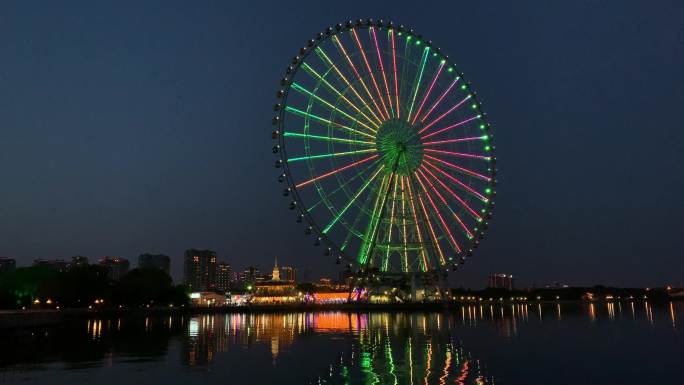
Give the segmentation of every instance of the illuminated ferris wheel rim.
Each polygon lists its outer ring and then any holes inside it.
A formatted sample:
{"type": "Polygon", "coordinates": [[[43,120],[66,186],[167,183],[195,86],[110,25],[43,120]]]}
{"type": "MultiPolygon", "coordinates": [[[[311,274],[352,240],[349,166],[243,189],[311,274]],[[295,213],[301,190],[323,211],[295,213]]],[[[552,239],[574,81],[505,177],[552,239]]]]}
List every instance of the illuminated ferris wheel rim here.
{"type": "MultiPolygon", "coordinates": [[[[441,170],[433,164],[448,165],[452,167],[458,168],[458,166],[432,156],[433,155],[439,155],[434,153],[430,154],[423,151],[422,147],[425,143],[426,139],[433,137],[449,129],[468,123],[472,120],[477,119],[476,123],[484,130],[484,136],[489,141],[487,147],[488,154],[487,159],[490,163],[489,174],[485,175],[475,173],[471,173],[487,181],[487,194],[491,194],[491,196],[487,196],[484,200],[486,204],[486,210],[482,209],[483,217],[487,219],[491,218],[494,203],[493,198],[496,193],[494,189],[496,182],[495,176],[496,172],[495,163],[496,165],[496,158],[494,152],[495,148],[492,141],[493,137],[489,123],[486,120],[486,114],[482,111],[480,102],[475,92],[471,91],[470,83],[466,81],[463,73],[457,70],[455,66],[449,60],[448,56],[442,54],[440,49],[433,46],[431,41],[425,41],[421,35],[416,35],[412,29],[405,28],[403,25],[396,26],[392,23],[385,23],[381,20],[376,22],[371,19],[363,20],[360,19],[355,22],[349,21],[343,24],[338,24],[333,27],[329,27],[323,32],[319,32],[314,39],[310,39],[307,43],[305,47],[300,48],[298,55],[293,58],[291,64],[286,70],[285,76],[280,83],[281,87],[277,93],[278,104],[275,105],[274,109],[278,114],[273,118],[272,123],[277,127],[273,134],[273,138],[278,140],[278,144],[273,148],[273,152],[279,154],[279,159],[276,163],[276,167],[282,167],[284,171],[280,177],[280,181],[286,181],[288,186],[285,193],[289,193],[294,197],[290,204],[290,209],[298,209],[300,213],[298,216],[298,222],[305,222],[309,225],[305,230],[307,234],[312,234],[316,237],[314,243],[315,245],[326,244],[325,256],[336,254],[339,262],[343,258],[350,262],[350,267],[353,263],[363,268],[364,263],[359,262],[356,256],[349,253],[341,248],[339,243],[336,242],[326,234],[329,227],[321,227],[318,222],[306,208],[305,203],[301,198],[299,189],[303,187],[304,184],[317,183],[319,178],[328,176],[327,174],[315,176],[308,181],[299,183],[294,179],[290,170],[290,164],[293,160],[292,158],[288,159],[287,154],[287,147],[285,143],[285,133],[290,133],[286,129],[286,112],[294,113],[302,115],[306,115],[306,112],[292,107],[288,105],[288,97],[292,88],[297,86],[293,80],[300,70],[302,70],[302,66],[305,65],[305,70],[311,73],[312,69],[306,64],[306,59],[321,46],[327,42],[334,40],[341,46],[341,44],[337,36],[349,32],[353,34],[359,44],[360,50],[357,52],[347,54],[342,47],[343,52],[352,67],[354,66],[351,59],[354,55],[360,53],[368,68],[368,73],[372,79],[372,85],[370,78],[366,75],[362,76],[357,72],[358,79],[352,80],[351,83],[347,81],[347,87],[343,88],[343,92],[337,92],[342,98],[358,111],[353,118],[343,111],[338,110],[356,122],[352,127],[360,128],[362,127],[356,127],[356,123],[370,129],[375,135],[374,139],[379,153],[381,148],[380,132],[384,132],[407,131],[411,129],[417,129],[419,135],[424,134],[420,139],[420,144],[415,146],[421,146],[420,156],[431,159],[427,163],[430,167],[425,169],[426,174],[416,166],[405,166],[412,172],[420,173],[424,179],[417,176],[418,180],[423,188],[425,187],[421,181],[424,180],[425,184],[430,183],[430,187],[435,188],[428,180],[427,172],[438,182],[442,183],[432,172],[436,173],[441,170]],[[416,95],[420,86],[420,80],[413,96],[412,110],[415,104],[417,109],[412,122],[409,114],[409,118],[403,126],[397,124],[400,112],[401,112],[399,91],[397,90],[395,95],[396,101],[396,116],[393,117],[394,111],[393,99],[391,91],[386,78],[382,80],[373,78],[374,73],[369,65],[356,32],[362,30],[370,30],[375,38],[375,43],[377,50],[378,58],[381,67],[383,64],[380,50],[378,47],[377,37],[375,35],[375,31],[387,30],[392,35],[392,48],[394,51],[394,33],[400,36],[403,34],[408,41],[414,37],[417,45],[422,43],[425,48],[426,52],[433,52],[433,55],[438,57],[441,61],[437,75],[432,81],[428,92],[424,96],[424,98],[418,98],[420,103],[416,103],[416,95]],[[415,123],[421,112],[430,111],[424,116],[423,121],[427,117],[451,89],[456,82],[460,82],[460,87],[468,93],[467,97],[460,102],[454,108],[460,107],[460,105],[466,102],[479,112],[476,116],[450,126],[437,132],[427,131],[433,124],[420,126],[421,122],[415,123]],[[425,104],[443,68],[451,72],[455,72],[456,77],[452,84],[444,93],[439,100],[430,107],[431,103],[425,104]],[[360,110],[352,105],[345,96],[352,98],[352,94],[347,92],[351,89],[359,98],[363,103],[363,99],[354,88],[354,86],[360,89],[362,84],[369,97],[374,106],[366,105],[360,110]],[[374,85],[380,97],[381,104],[376,102],[368,88],[373,89],[374,85]],[[383,80],[387,94],[387,104],[383,98],[382,91],[383,80]],[[387,106],[388,104],[392,110],[392,114],[390,114],[387,106]],[[392,130],[385,130],[387,126],[392,127],[392,130]],[[364,84],[364,79],[369,85],[364,84]]],[[[488,226],[488,222],[485,222],[475,230],[469,244],[465,244],[460,247],[456,244],[457,248],[459,249],[457,254],[458,260],[454,261],[450,258],[446,264],[442,256],[443,261],[436,267],[429,267],[426,263],[423,271],[441,270],[445,270],[449,267],[454,267],[465,262],[465,258],[471,255],[472,249],[478,246],[479,240],[483,238],[484,233],[488,226]]],[[[370,149],[368,150],[353,151],[353,153],[364,153],[368,156],[358,161],[348,164],[344,169],[362,163],[370,162],[372,160],[378,161],[383,154],[368,154],[375,151],[370,149]]],[[[398,171],[399,156],[397,156],[395,162],[387,163],[388,167],[393,164],[392,176],[396,174],[397,181],[401,178],[403,186],[404,176],[398,177],[402,172],[398,171]]],[[[408,139],[400,144],[401,152],[405,156],[410,150],[407,145],[410,139],[408,139]]],[[[370,137],[369,132],[364,133],[349,127],[344,128],[352,131],[351,135],[365,135],[370,137]]],[[[429,214],[426,210],[425,215],[425,220],[430,226],[430,230],[433,230],[429,214]]],[[[396,63],[394,63],[394,85],[397,86],[396,73],[396,63]]],[[[309,101],[316,97],[315,93],[309,92],[309,101]]],[[[390,178],[386,188],[388,192],[391,187],[392,179],[390,178]]],[[[321,81],[325,82],[325,76],[316,75],[319,76],[319,86],[321,81]]],[[[400,143],[394,137],[390,137],[389,142],[393,142],[400,143]]],[[[430,198],[431,194],[425,189],[425,197],[430,198]]],[[[458,139],[453,140],[445,140],[442,142],[457,141],[461,141],[458,139]]],[[[416,224],[418,236],[420,234],[420,229],[416,224]]],[[[332,67],[336,67],[334,63],[330,62],[332,66],[329,70],[332,71],[332,67]]],[[[440,240],[435,239],[438,249],[440,240]]],[[[327,123],[341,125],[338,123],[328,121],[327,123]]],[[[335,107],[340,101],[340,99],[336,99],[335,107]]],[[[469,155],[471,154],[450,153],[461,155],[469,155]]],[[[435,205],[435,210],[438,214],[440,212],[435,205]]],[[[401,58],[406,62],[410,59],[408,58],[401,58]]],[[[344,155],[352,154],[352,152],[340,154],[344,155]]],[[[345,77],[335,68],[340,76],[345,77]]],[[[376,247],[372,242],[370,248],[376,247]]],[[[407,184],[410,184],[410,179],[407,179],[407,184]]],[[[437,150],[426,150],[430,151],[441,152],[437,150]]],[[[297,91],[302,91],[301,86],[297,91]]],[[[349,138],[343,140],[352,141],[349,138]]],[[[418,197],[418,192],[416,190],[416,197],[418,197]]],[[[382,75],[384,78],[385,74],[383,71],[382,75]]],[[[430,203],[434,204],[431,198],[430,203]]],[[[367,252],[372,253],[373,249],[367,252]]],[[[308,92],[305,88],[303,92],[308,92]]],[[[313,157],[309,153],[309,158],[313,157]]],[[[310,158],[306,160],[310,163],[310,158]]],[[[307,157],[301,157],[302,160],[307,157]]],[[[462,166],[460,171],[464,170],[462,166]]],[[[352,110],[347,112],[353,113],[352,110]]],[[[438,196],[443,199],[437,192],[438,196]]],[[[384,209],[383,205],[380,210],[384,209]]],[[[391,77],[392,73],[387,77],[391,77]]],[[[377,172],[373,177],[377,176],[377,172]]],[[[317,72],[313,71],[314,75],[317,72]]],[[[414,201],[412,196],[411,201],[414,201]]],[[[484,158],[484,156],[478,156],[484,158]]],[[[298,161],[300,158],[296,158],[298,161]]],[[[383,178],[383,184],[385,179],[383,178]]],[[[448,190],[448,187],[444,187],[448,190]]]]}

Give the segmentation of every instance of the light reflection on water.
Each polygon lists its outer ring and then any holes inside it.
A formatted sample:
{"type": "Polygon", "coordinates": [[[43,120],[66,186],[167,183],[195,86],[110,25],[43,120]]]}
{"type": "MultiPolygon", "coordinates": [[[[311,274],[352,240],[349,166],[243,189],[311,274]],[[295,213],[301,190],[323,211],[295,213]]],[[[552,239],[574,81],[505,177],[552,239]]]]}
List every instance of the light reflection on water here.
{"type": "MultiPolygon", "coordinates": [[[[659,342],[667,342],[679,337],[677,322],[684,309],[684,303],[669,303],[655,307],[649,302],[616,301],[589,303],[474,303],[456,307],[442,313],[354,313],[332,312],[274,314],[216,314],[212,315],[136,317],[73,320],[54,327],[17,333],[0,332],[3,347],[0,351],[0,383],[53,384],[92,383],[95,379],[102,384],[142,381],[152,379],[169,385],[192,382],[202,377],[210,382],[223,377],[232,379],[227,383],[332,384],[502,384],[535,383],[528,375],[519,374],[518,365],[527,365],[525,354],[530,354],[530,346],[540,346],[544,353],[563,357],[560,361],[538,361],[559,368],[568,367],[562,360],[569,354],[558,348],[544,345],[544,339],[556,332],[557,340],[571,347],[575,340],[591,334],[587,347],[600,347],[611,341],[611,333],[627,338],[643,337],[642,344],[655,344],[645,355],[655,360],[660,352],[666,358],[680,354],[682,348],[658,352],[659,342]],[[502,345],[511,358],[502,358],[502,345]]],[[[556,383],[566,383],[555,373],[546,373],[556,383]]],[[[586,362],[595,363],[596,359],[586,355],[586,362]]],[[[614,383],[625,383],[616,376],[614,383]]]]}

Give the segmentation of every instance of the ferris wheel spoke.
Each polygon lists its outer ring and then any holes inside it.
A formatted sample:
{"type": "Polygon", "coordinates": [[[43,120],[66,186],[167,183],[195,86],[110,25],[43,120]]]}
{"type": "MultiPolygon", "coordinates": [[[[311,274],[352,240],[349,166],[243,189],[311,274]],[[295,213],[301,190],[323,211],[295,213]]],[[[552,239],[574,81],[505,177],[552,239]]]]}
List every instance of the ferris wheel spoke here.
{"type": "MultiPolygon", "coordinates": [[[[334,69],[337,74],[354,94],[358,99],[377,121],[380,125],[382,123],[382,119],[377,116],[375,112],[368,104],[364,99],[340,70],[332,61],[323,50],[323,49],[317,46],[316,51],[317,53],[327,65],[334,69]]],[[[340,41],[336,37],[332,37],[334,41],[340,41]]]]}
{"type": "Polygon", "coordinates": [[[425,154],[424,156],[427,158],[440,163],[447,166],[455,169],[463,173],[476,178],[489,182],[491,181],[491,178],[468,169],[446,161],[435,157],[430,155],[425,154]]]}
{"type": "MultiPolygon", "coordinates": [[[[423,140],[428,138],[442,133],[457,127],[461,126],[481,117],[479,114],[462,121],[446,127],[426,135],[420,138],[423,140]]],[[[429,127],[426,127],[420,131],[419,130],[419,134],[426,130],[429,127]]]]}
{"type": "MultiPolygon", "coordinates": [[[[381,118],[381,121],[387,118],[383,114],[382,110],[371,93],[364,80],[360,73],[354,64],[343,45],[341,41],[337,36],[333,36],[333,41],[337,43],[337,45],[340,50],[355,74],[356,74],[357,78],[364,89],[381,118]]],[[[360,97],[357,92],[357,97],[361,98],[360,97]]],[[[349,86],[351,87],[351,83],[349,86]]]]}
{"type": "Polygon", "coordinates": [[[356,123],[362,126],[370,131],[374,133],[377,131],[359,120],[350,115],[346,112],[336,107],[332,104],[319,96],[296,83],[292,83],[292,88],[293,88],[301,93],[310,97],[316,100],[320,104],[326,107],[332,111],[337,112],[351,121],[356,123]]]}
{"type": "Polygon", "coordinates": [[[344,207],[332,221],[323,229],[322,233],[327,234],[330,230],[339,220],[351,206],[355,201],[367,188],[383,169],[385,165],[381,165],[378,169],[373,175],[372,177],[367,180],[364,184],[356,193],[352,198],[344,207]]]}
{"type": "Polygon", "coordinates": [[[327,80],[310,66],[306,63],[302,63],[302,68],[313,77],[319,79],[327,87],[334,93],[348,104],[354,110],[365,118],[367,122],[374,126],[375,128],[379,127],[379,124],[373,120],[367,115],[341,92],[327,80]]]}
{"type": "Polygon", "coordinates": [[[365,63],[370,76],[383,108],[386,117],[388,120],[391,116],[387,108],[381,91],[380,90],[375,77],[365,53],[365,50],[355,30],[351,30],[354,37],[360,52],[365,63]]]}
{"type": "Polygon", "coordinates": [[[383,266],[382,270],[387,272],[388,262],[389,262],[390,246],[392,239],[392,229],[394,221],[394,217],[396,201],[398,182],[398,178],[395,177],[394,180],[393,195],[392,200],[392,204],[390,212],[390,220],[388,233],[387,242],[388,247],[387,248],[385,257],[383,261],[383,266]]]}
{"type": "Polygon", "coordinates": [[[410,122],[413,108],[418,91],[419,90],[423,75],[429,52],[429,48],[425,47],[423,51],[423,55],[421,61],[420,67],[416,79],[414,79],[413,91],[412,93],[411,102],[407,117],[407,122],[410,122]]]}
{"type": "Polygon", "coordinates": [[[475,190],[471,187],[454,177],[450,174],[430,162],[426,161],[424,163],[430,166],[444,176],[464,189],[484,202],[488,202],[488,198],[487,198],[475,190]]]}
{"type": "Polygon", "coordinates": [[[402,267],[403,271],[408,272],[408,246],[407,248],[408,239],[407,235],[406,204],[404,177],[400,178],[401,190],[401,204],[403,239],[403,254],[402,267]]]}
{"type": "Polygon", "coordinates": [[[423,146],[428,146],[446,144],[464,142],[483,140],[483,141],[488,139],[488,136],[484,135],[482,136],[469,137],[435,141],[425,142],[424,141],[423,146]]]}
{"type": "Polygon", "coordinates": [[[341,251],[344,252],[349,244],[352,236],[356,236],[360,239],[363,239],[364,234],[357,230],[356,228],[361,218],[362,218],[366,208],[369,204],[371,195],[369,193],[364,200],[360,210],[358,212],[351,226],[351,231],[348,232],[340,248],[341,251]]]}
{"type": "Polygon", "coordinates": [[[393,103],[385,70],[384,65],[380,51],[376,32],[374,28],[370,27],[374,41],[379,64],[383,79],[389,106],[390,107],[391,117],[395,116],[394,108],[393,107],[393,103]]]}
{"type": "MultiPolygon", "coordinates": [[[[439,178],[423,165],[421,168],[426,172],[444,188],[453,197],[474,217],[479,221],[483,221],[482,220],[481,216],[474,210],[458,195],[450,188],[439,178]]],[[[485,197],[481,195],[474,190],[467,190],[474,194],[485,202],[488,200],[485,197]]],[[[464,185],[459,181],[453,178],[453,181],[458,183],[460,186],[469,188],[469,186],[464,185]]],[[[444,174],[448,176],[448,174],[444,174]]]]}
{"type": "MultiPolygon", "coordinates": [[[[331,191],[328,195],[329,198],[333,196],[340,191],[344,189],[350,184],[357,179],[361,178],[369,171],[378,164],[380,160],[377,159],[371,163],[355,175],[350,178],[343,183],[339,185],[336,189],[331,191]]],[[[322,198],[308,208],[307,211],[310,212],[312,211],[319,205],[326,202],[326,199],[322,198]]]]}
{"type": "Polygon", "coordinates": [[[377,191],[377,195],[371,216],[369,219],[366,231],[363,240],[358,259],[359,264],[364,265],[368,262],[369,253],[372,259],[373,250],[375,246],[375,236],[381,219],[387,192],[391,183],[392,173],[389,180],[385,174],[377,191]],[[385,188],[385,182],[387,179],[387,188],[385,188]]]}
{"type": "Polygon", "coordinates": [[[417,190],[415,195],[417,195],[420,206],[424,215],[425,221],[427,223],[428,227],[434,246],[436,249],[440,258],[441,264],[444,265],[445,261],[444,255],[440,245],[439,240],[437,237],[431,222],[430,217],[428,213],[422,197],[417,190]]]}
{"type": "Polygon", "coordinates": [[[380,155],[373,155],[358,161],[351,163],[339,168],[333,170],[321,175],[316,176],[306,181],[299,183],[294,187],[299,188],[333,175],[343,171],[360,165],[378,157],[380,155]]]}
{"type": "Polygon", "coordinates": [[[309,113],[286,105],[285,110],[286,111],[302,117],[314,119],[316,121],[327,124],[329,127],[338,128],[355,134],[364,136],[372,139],[376,139],[373,135],[363,132],[341,124],[336,122],[331,121],[314,114],[309,113]]]}
{"type": "Polygon", "coordinates": [[[357,140],[336,137],[328,136],[315,135],[303,133],[285,132],[283,135],[286,137],[298,137],[308,139],[324,141],[333,142],[338,142],[352,144],[362,146],[376,146],[377,144],[373,142],[357,140]]]}
{"type": "Polygon", "coordinates": [[[415,114],[411,124],[414,125],[420,114],[427,100],[435,85],[435,84],[439,77],[443,69],[446,62],[445,60],[441,60],[440,64],[434,76],[426,93],[425,94],[419,107],[415,114]]]}
{"type": "Polygon", "coordinates": [[[408,189],[409,195],[409,199],[410,205],[414,220],[417,235],[420,246],[421,244],[420,250],[422,258],[422,263],[423,271],[428,271],[428,257],[424,246],[423,239],[419,224],[415,207],[414,199],[411,187],[410,179],[406,176],[406,185],[408,189]]]}
{"type": "MultiPolygon", "coordinates": [[[[454,218],[459,224],[469,239],[473,239],[473,235],[460,217],[457,213],[453,211],[448,202],[431,181],[423,172],[422,170],[418,170],[424,181],[429,185],[432,190],[437,196],[444,207],[451,213],[454,218]]],[[[449,234],[451,237],[452,241],[456,246],[457,252],[462,252],[458,244],[452,237],[450,231],[449,234]]],[[[447,231],[449,231],[446,224],[442,219],[442,223],[447,231]]],[[[434,207],[437,212],[439,212],[432,201],[430,200],[434,207]]]]}
{"type": "MultiPolygon", "coordinates": [[[[421,130],[418,131],[418,135],[422,133],[431,127],[445,117],[458,108],[471,98],[470,94],[456,104],[437,118],[428,124],[424,126],[421,130]]],[[[427,137],[432,136],[432,134],[431,134],[421,138],[423,139],[427,137]]]]}
{"type": "Polygon", "coordinates": [[[377,149],[373,148],[369,149],[334,153],[321,154],[304,156],[300,157],[288,158],[287,161],[289,163],[305,160],[322,159],[336,157],[353,155],[366,153],[377,152],[377,149]]]}
{"type": "Polygon", "coordinates": [[[400,117],[399,88],[398,86],[397,71],[396,52],[395,45],[395,41],[394,30],[389,30],[389,34],[391,38],[392,58],[393,65],[394,85],[395,92],[396,110],[396,118],[399,119],[400,117]]]}
{"type": "Polygon", "coordinates": [[[458,81],[461,77],[456,77],[455,79],[449,86],[440,96],[437,100],[429,109],[421,119],[421,122],[424,122],[446,96],[458,81]]]}
{"type": "Polygon", "coordinates": [[[440,150],[432,149],[424,149],[424,151],[434,153],[447,155],[457,157],[476,159],[482,159],[480,160],[490,161],[492,157],[480,155],[467,153],[456,152],[440,150]]]}
{"type": "MultiPolygon", "coordinates": [[[[449,227],[442,216],[440,211],[435,203],[418,173],[415,173],[416,178],[418,181],[423,191],[434,211],[437,215],[440,222],[442,226],[443,233],[445,233],[448,237],[456,251],[460,253],[461,251],[460,245],[458,243],[455,239],[449,227]]],[[[444,205],[446,202],[439,194],[435,188],[426,180],[426,181],[431,187],[438,197],[442,198],[444,205]]],[[[453,211],[450,210],[453,215],[453,211]]],[[[461,219],[457,217],[459,221],[461,219]]]]}

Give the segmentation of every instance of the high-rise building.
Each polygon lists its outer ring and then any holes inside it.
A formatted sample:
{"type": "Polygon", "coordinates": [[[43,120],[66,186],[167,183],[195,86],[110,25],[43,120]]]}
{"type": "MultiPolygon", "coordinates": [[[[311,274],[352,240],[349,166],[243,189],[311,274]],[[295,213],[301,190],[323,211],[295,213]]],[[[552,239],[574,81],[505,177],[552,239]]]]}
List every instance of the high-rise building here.
{"type": "Polygon", "coordinates": [[[14,271],[16,267],[16,263],[15,259],[11,258],[4,257],[0,257],[0,273],[5,272],[9,272],[14,271]]]}
{"type": "Polygon", "coordinates": [[[33,266],[48,267],[62,272],[68,270],[69,264],[66,260],[60,259],[44,259],[40,258],[33,261],[33,266]]]}
{"type": "Polygon", "coordinates": [[[514,282],[513,275],[509,275],[502,273],[497,273],[489,275],[488,282],[487,288],[503,288],[508,290],[512,290],[514,286],[514,282]]]}
{"type": "Polygon", "coordinates": [[[292,267],[288,266],[284,266],[280,267],[280,279],[284,281],[290,281],[295,282],[296,280],[296,269],[292,267]]]}
{"type": "Polygon", "coordinates": [[[81,256],[73,256],[69,265],[69,268],[74,268],[87,266],[89,265],[89,261],[87,257],[81,256]]]}
{"type": "Polygon", "coordinates": [[[128,259],[119,257],[106,257],[106,256],[99,259],[99,264],[107,269],[107,273],[109,278],[115,281],[119,281],[122,277],[128,273],[130,265],[128,259]]]}
{"type": "Polygon", "coordinates": [[[216,277],[217,273],[217,256],[215,252],[210,250],[202,250],[190,249],[185,251],[184,256],[184,281],[191,291],[207,291],[217,289],[216,277]]]}
{"type": "Polygon", "coordinates": [[[145,269],[157,269],[163,271],[167,274],[170,274],[170,257],[166,255],[158,254],[152,254],[147,253],[141,254],[138,258],[138,268],[145,269]]]}
{"type": "Polygon", "coordinates": [[[243,286],[247,286],[252,285],[257,282],[260,277],[259,268],[252,266],[248,266],[243,272],[240,276],[240,282],[243,286]]]}
{"type": "Polygon", "coordinates": [[[230,264],[222,261],[218,264],[217,273],[217,289],[224,292],[229,290],[231,286],[232,282],[232,272],[230,264]]]}

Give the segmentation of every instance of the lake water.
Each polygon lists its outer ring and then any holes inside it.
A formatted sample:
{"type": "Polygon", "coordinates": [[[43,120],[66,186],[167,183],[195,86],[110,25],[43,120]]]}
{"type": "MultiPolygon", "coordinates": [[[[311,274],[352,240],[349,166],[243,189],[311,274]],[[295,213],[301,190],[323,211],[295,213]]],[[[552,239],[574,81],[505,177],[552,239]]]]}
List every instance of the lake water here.
{"type": "Polygon", "coordinates": [[[234,314],[73,320],[53,327],[9,333],[0,331],[0,384],[406,384],[684,384],[684,339],[681,332],[684,302],[657,305],[625,301],[611,303],[520,304],[463,306],[444,313],[358,313],[326,312],[279,314],[234,314]]]}

